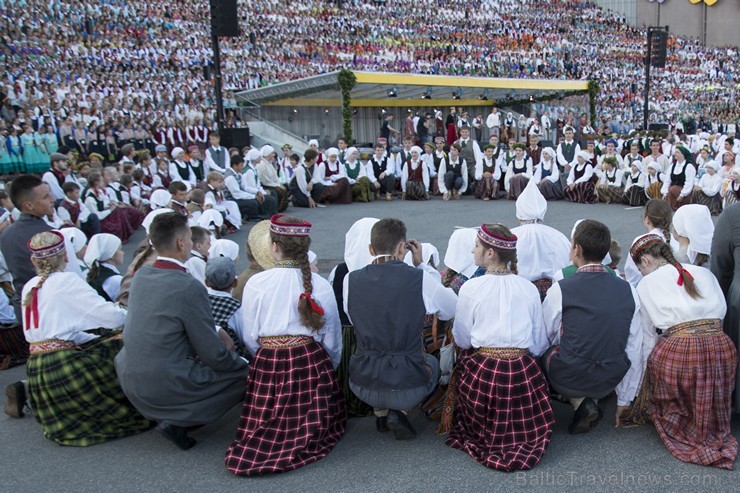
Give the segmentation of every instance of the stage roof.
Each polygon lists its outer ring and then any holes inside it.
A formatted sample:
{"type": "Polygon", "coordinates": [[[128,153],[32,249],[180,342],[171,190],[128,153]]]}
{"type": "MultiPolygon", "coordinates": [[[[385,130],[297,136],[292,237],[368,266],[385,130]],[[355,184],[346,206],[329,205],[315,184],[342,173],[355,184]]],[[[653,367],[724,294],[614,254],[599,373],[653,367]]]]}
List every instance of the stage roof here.
{"type": "MultiPolygon", "coordinates": [[[[357,82],[351,93],[351,107],[456,106],[489,106],[495,102],[502,103],[532,98],[541,99],[557,98],[569,94],[588,91],[588,81],[496,78],[457,76],[423,75],[354,71],[357,82]],[[396,94],[390,98],[389,91],[396,94]],[[452,96],[460,95],[458,100],[452,96]],[[421,97],[428,94],[430,98],[421,97]]],[[[237,101],[247,105],[252,104],[263,106],[313,106],[332,107],[341,106],[341,93],[338,87],[338,71],[250,90],[236,92],[237,101]]]]}

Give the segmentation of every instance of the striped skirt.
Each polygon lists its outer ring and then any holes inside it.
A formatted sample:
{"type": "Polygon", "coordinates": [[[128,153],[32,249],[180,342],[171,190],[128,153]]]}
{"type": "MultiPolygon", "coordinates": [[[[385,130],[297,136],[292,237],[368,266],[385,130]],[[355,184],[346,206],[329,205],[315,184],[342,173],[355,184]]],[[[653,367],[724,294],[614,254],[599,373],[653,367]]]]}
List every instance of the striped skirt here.
{"type": "Polygon", "coordinates": [[[719,193],[712,196],[708,196],[700,190],[696,191],[692,194],[691,202],[695,204],[699,204],[707,206],[709,208],[711,215],[719,215],[722,211],[722,198],[719,193]]]}
{"type": "Polygon", "coordinates": [[[520,351],[516,354],[498,355],[499,348],[482,348],[462,361],[457,386],[456,421],[446,440],[448,446],[465,451],[478,462],[487,467],[504,471],[527,470],[535,466],[543,455],[551,439],[554,417],[550,403],[548,385],[535,360],[523,350],[505,350],[520,351]]]}
{"type": "Polygon", "coordinates": [[[546,200],[562,200],[564,196],[562,187],[559,181],[553,182],[547,180],[543,183],[538,184],[538,188],[546,200]]]}
{"type": "Polygon", "coordinates": [[[228,448],[224,460],[228,470],[237,475],[250,476],[294,470],[327,456],[346,432],[347,415],[344,397],[331,362],[324,348],[312,338],[303,336],[285,336],[260,340],[261,347],[257,352],[251,366],[243,408],[234,441],[228,448]]]}
{"type": "Polygon", "coordinates": [[[498,187],[499,186],[498,181],[494,179],[492,175],[489,177],[484,177],[476,183],[475,188],[475,197],[478,199],[489,200],[493,199],[493,200],[497,199],[498,187]]]}
{"type": "Polygon", "coordinates": [[[336,181],[333,185],[324,187],[319,196],[317,202],[321,203],[344,204],[350,204],[352,201],[352,192],[348,179],[343,178],[336,181]]]}
{"type": "Polygon", "coordinates": [[[510,183],[509,190],[507,198],[513,200],[517,199],[524,189],[529,181],[530,178],[528,178],[520,174],[511,178],[510,183]]]}
{"type": "Polygon", "coordinates": [[[427,200],[427,193],[424,186],[424,182],[418,182],[409,180],[406,183],[405,200],[427,200]]]}
{"type": "Polygon", "coordinates": [[[350,325],[342,325],[342,355],[340,363],[336,371],[338,380],[343,392],[347,406],[347,411],[348,417],[363,417],[372,415],[372,407],[360,400],[351,390],[349,384],[349,365],[351,357],[355,354],[357,345],[353,327],[350,325]]]}
{"type": "Polygon", "coordinates": [[[658,199],[662,198],[662,191],[661,193],[662,186],[662,182],[656,182],[650,185],[649,185],[646,191],[647,197],[650,199],[658,199]]]}
{"type": "Polygon", "coordinates": [[[31,353],[27,365],[28,383],[30,403],[46,437],[60,445],[84,447],[139,433],[149,429],[154,424],[142,416],[127,399],[120,386],[114,365],[114,358],[124,344],[119,334],[103,339],[97,339],[78,347],[66,341],[48,341],[46,345],[56,343],[62,349],[43,351],[43,343],[32,344],[31,353]]]}
{"type": "Polygon", "coordinates": [[[564,190],[564,194],[566,199],[572,202],[587,204],[592,204],[597,202],[597,197],[594,192],[596,187],[592,181],[576,183],[573,188],[567,187],[564,190]]]}
{"type": "Polygon", "coordinates": [[[606,185],[604,186],[598,186],[596,189],[598,197],[598,201],[602,203],[608,204],[613,203],[622,203],[623,199],[624,187],[619,187],[606,185]]]}
{"type": "Polygon", "coordinates": [[[647,369],[651,385],[651,417],[657,431],[669,451],[681,461],[720,468],[732,469],[738,450],[738,443],[731,433],[731,415],[732,393],[735,385],[737,352],[730,338],[722,332],[720,319],[687,322],[670,328],[667,333],[661,336],[648,359],[647,369]]]}
{"type": "Polygon", "coordinates": [[[684,186],[674,185],[669,187],[667,199],[671,206],[674,212],[680,207],[691,203],[691,195],[685,196],[687,197],[680,198],[680,194],[684,186]]]}
{"type": "Polygon", "coordinates": [[[644,206],[647,202],[647,197],[644,188],[639,186],[633,185],[623,194],[623,203],[635,207],[639,207],[644,206]]]}

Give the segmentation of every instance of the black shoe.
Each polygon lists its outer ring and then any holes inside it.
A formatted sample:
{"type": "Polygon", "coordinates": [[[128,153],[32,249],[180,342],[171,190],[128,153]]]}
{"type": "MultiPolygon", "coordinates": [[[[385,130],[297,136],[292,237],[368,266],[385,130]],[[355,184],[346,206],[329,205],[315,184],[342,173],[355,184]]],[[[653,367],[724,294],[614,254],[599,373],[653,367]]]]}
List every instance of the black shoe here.
{"type": "Polygon", "coordinates": [[[600,410],[594,401],[590,398],[585,398],[574,414],[573,420],[569,426],[568,430],[570,434],[580,434],[588,432],[592,425],[596,424],[600,417],[600,410]]]}
{"type": "Polygon", "coordinates": [[[389,429],[387,425],[387,416],[377,416],[376,419],[376,430],[379,432],[384,433],[389,431],[389,429]]]}
{"type": "Polygon", "coordinates": [[[26,397],[24,384],[20,381],[7,385],[6,389],[7,403],[5,409],[5,413],[10,416],[16,418],[22,418],[24,415],[24,408],[26,405],[26,397]]]}
{"type": "Polygon", "coordinates": [[[390,410],[387,419],[387,425],[388,429],[394,432],[396,440],[409,440],[416,437],[416,432],[408,420],[407,415],[395,410],[390,410]]]}
{"type": "Polygon", "coordinates": [[[175,444],[179,448],[182,450],[188,450],[197,444],[196,440],[188,436],[187,428],[169,424],[160,423],[157,430],[161,435],[175,444]]]}

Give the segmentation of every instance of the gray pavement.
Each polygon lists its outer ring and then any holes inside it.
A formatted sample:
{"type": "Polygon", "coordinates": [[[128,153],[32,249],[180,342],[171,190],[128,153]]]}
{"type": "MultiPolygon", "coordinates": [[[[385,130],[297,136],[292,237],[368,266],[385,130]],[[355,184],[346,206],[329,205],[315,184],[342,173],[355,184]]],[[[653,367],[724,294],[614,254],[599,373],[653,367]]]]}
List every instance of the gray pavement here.
{"type": "MultiPolygon", "coordinates": [[[[30,417],[19,420],[0,415],[0,453],[3,458],[3,491],[114,492],[207,492],[256,490],[263,492],[321,491],[325,492],[548,491],[612,492],[739,491],[739,473],[681,463],[666,450],[652,426],[618,430],[613,427],[615,399],[602,404],[606,411],[603,421],[587,435],[571,436],[566,432],[572,411],[565,404],[553,403],[556,421],[552,442],[541,462],[530,472],[501,473],[482,467],[463,452],[444,446],[444,438],[434,434],[435,425],[416,412],[410,416],[420,435],[414,441],[396,442],[391,435],[376,433],[373,418],[350,419],[347,434],[329,456],[307,467],[285,474],[254,478],[236,478],[226,471],[221,459],[235,432],[240,409],[236,407],[222,419],[193,433],[199,445],[184,453],[153,432],[83,449],[61,447],[44,438],[40,426],[30,417]]],[[[480,202],[466,197],[458,202],[385,202],[289,211],[314,223],[312,249],[319,255],[321,272],[325,275],[342,258],[345,232],[360,217],[399,217],[407,223],[410,237],[435,244],[443,259],[447,241],[455,226],[476,226],[485,221],[516,226],[513,201],[480,202]]],[[[644,231],[639,210],[613,205],[581,205],[558,202],[550,203],[546,223],[569,235],[574,221],[581,218],[601,219],[626,251],[633,238],[644,231]]],[[[25,366],[0,372],[0,388],[25,376],[25,366]]],[[[140,230],[125,247],[127,263],[136,244],[144,237],[140,230]]],[[[250,224],[230,238],[243,247],[250,224]]],[[[733,419],[733,434],[740,435],[740,418],[733,419]]]]}

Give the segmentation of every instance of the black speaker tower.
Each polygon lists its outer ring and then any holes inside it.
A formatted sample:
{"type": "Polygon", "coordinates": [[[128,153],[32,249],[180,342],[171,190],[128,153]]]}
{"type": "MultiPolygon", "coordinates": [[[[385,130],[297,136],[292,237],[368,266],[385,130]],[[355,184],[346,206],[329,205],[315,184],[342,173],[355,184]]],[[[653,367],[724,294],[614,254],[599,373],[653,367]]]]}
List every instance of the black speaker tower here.
{"type": "Polygon", "coordinates": [[[224,135],[224,115],[222,91],[222,80],[220,58],[219,37],[232,37],[239,36],[239,31],[237,11],[237,0],[210,0],[211,18],[211,32],[213,56],[213,71],[216,101],[217,105],[217,113],[216,117],[219,133],[224,135]]]}

